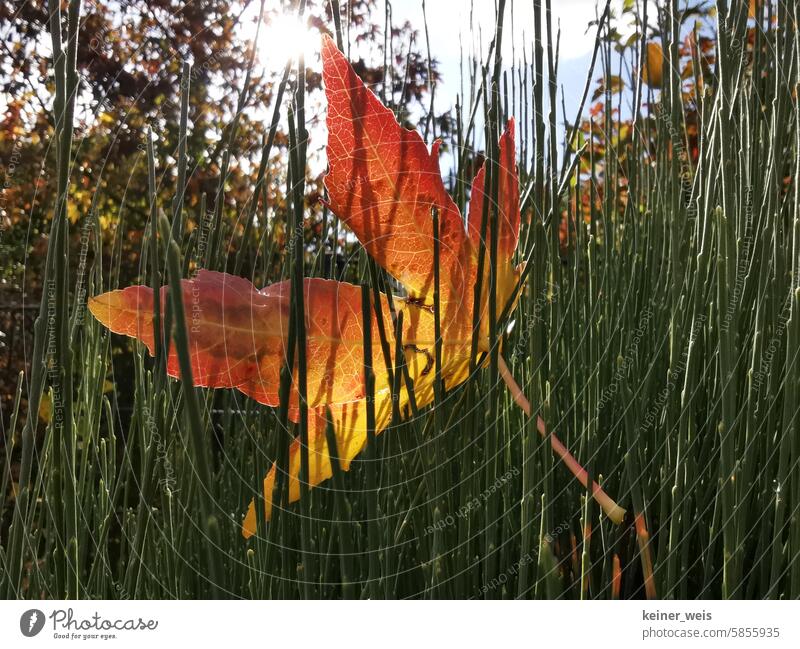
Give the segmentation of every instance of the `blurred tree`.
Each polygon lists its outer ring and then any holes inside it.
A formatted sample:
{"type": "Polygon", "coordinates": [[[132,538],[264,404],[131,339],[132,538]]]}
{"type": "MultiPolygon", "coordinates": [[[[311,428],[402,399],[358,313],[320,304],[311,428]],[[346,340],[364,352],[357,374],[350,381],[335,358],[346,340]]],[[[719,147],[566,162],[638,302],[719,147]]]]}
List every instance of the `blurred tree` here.
{"type": "MultiPolygon", "coordinates": [[[[274,226],[275,258],[257,263],[265,270],[278,268],[282,254],[287,138],[280,123],[267,169],[267,190],[259,195],[261,218],[248,241],[243,241],[242,209],[254,198],[252,190],[287,53],[266,41],[252,43],[260,7],[258,0],[211,0],[190,4],[179,0],[85,0],[76,59],[81,82],[77,100],[69,214],[73,224],[70,262],[76,286],[81,259],[91,262],[94,249],[85,233],[93,207],[102,230],[105,269],[111,266],[111,250],[119,253],[121,262],[115,273],[121,286],[140,281],[140,251],[149,213],[145,145],[148,128],[155,134],[159,206],[169,213],[175,187],[182,62],[191,62],[187,187],[184,209],[187,237],[198,221],[202,194],[207,194],[207,210],[214,210],[224,149],[255,46],[255,60],[248,83],[246,103],[234,137],[222,211],[224,245],[234,259],[236,246],[250,246],[241,274],[252,274],[258,242],[274,226]]],[[[52,102],[54,92],[47,4],[44,0],[22,2],[0,0],[0,110],[0,160],[3,182],[0,200],[0,253],[6,261],[0,268],[0,304],[37,303],[41,293],[41,265],[45,257],[55,189],[52,102]]],[[[387,3],[376,0],[341,2],[341,29],[357,72],[396,109],[400,119],[407,122],[427,111],[428,74],[438,79],[436,60],[429,61],[418,44],[425,44],[410,24],[392,25],[385,39],[387,3]]],[[[0,353],[1,394],[8,400],[14,388],[10,381],[23,366],[31,322],[14,314],[0,321],[0,345],[15,337],[15,354],[0,353]]],[[[320,225],[321,163],[309,170],[306,241],[316,246],[323,235],[320,225]]],[[[331,0],[311,0],[306,3],[307,37],[316,44],[320,33],[335,33],[331,0]]],[[[307,60],[308,105],[321,105],[322,97],[318,60],[307,60]]],[[[265,0],[263,14],[265,26],[295,12],[296,2],[265,0]]],[[[293,78],[290,74],[284,106],[291,97],[293,78]]],[[[325,142],[316,138],[316,150],[325,142]]]]}
{"type": "MultiPolygon", "coordinates": [[[[87,214],[93,199],[106,236],[112,236],[124,217],[126,237],[142,229],[147,217],[145,139],[148,126],[155,134],[160,176],[159,198],[165,208],[171,200],[176,173],[173,165],[178,134],[181,65],[184,60],[192,62],[188,151],[190,164],[186,204],[190,217],[204,191],[209,197],[209,208],[213,208],[227,126],[234,114],[254,44],[246,39],[258,14],[256,1],[209,0],[198,5],[174,0],[134,0],[123,3],[90,0],[84,3],[77,64],[82,81],[78,102],[70,216],[74,223],[87,214]]],[[[48,229],[52,184],[46,170],[52,166],[51,70],[46,4],[41,0],[21,4],[4,0],[0,4],[3,62],[0,66],[0,85],[6,98],[0,129],[0,158],[8,169],[13,154],[15,161],[13,177],[3,192],[4,243],[16,262],[22,263],[48,229]]],[[[343,34],[350,39],[353,62],[360,75],[380,94],[386,93],[404,121],[424,110],[423,96],[428,85],[428,60],[416,47],[417,33],[408,23],[391,28],[392,53],[385,76],[383,64],[384,6],[376,0],[357,0],[342,8],[343,34]]],[[[235,218],[236,206],[247,202],[281,72],[264,67],[257,55],[248,87],[249,102],[239,121],[226,191],[226,218],[235,218]]],[[[310,39],[334,30],[329,0],[312,0],[306,6],[310,39]]],[[[270,2],[263,15],[267,23],[292,8],[289,3],[270,2]]],[[[279,131],[271,164],[281,166],[287,138],[279,131]]],[[[320,90],[321,76],[311,68],[307,75],[309,93],[320,90]]],[[[20,280],[20,267],[4,270],[6,280],[20,280]]],[[[276,208],[280,208],[282,183],[273,187],[276,208]]],[[[133,234],[130,252],[135,258],[137,237],[133,234]]],[[[269,57],[284,58],[287,54],[269,51],[269,57]]],[[[262,57],[267,51],[263,46],[256,51],[262,57]]],[[[28,273],[34,271],[28,258],[28,273]]]]}

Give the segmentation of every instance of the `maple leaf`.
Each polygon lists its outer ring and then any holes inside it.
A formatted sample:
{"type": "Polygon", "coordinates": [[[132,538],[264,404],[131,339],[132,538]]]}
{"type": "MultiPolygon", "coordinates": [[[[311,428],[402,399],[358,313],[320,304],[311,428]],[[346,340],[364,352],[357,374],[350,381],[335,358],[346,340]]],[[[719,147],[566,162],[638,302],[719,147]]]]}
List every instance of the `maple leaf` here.
{"type": "MultiPolygon", "coordinates": [[[[328,104],[328,173],[325,179],[331,209],[353,232],[372,257],[404,286],[408,295],[392,299],[396,318],[402,317],[401,343],[416,404],[420,409],[434,401],[434,208],[439,214],[441,357],[441,374],[446,390],[468,379],[472,341],[474,290],[477,280],[484,200],[485,167],[476,174],[466,228],[456,205],[445,190],[438,164],[438,142],[429,150],[418,133],[400,126],[391,111],[366,87],[331,39],[325,37],[322,44],[323,78],[328,104]]],[[[279,405],[280,372],[286,363],[290,304],[290,282],[277,283],[258,290],[247,279],[202,269],[194,279],[181,281],[194,384],[214,388],[235,388],[262,404],[279,405]]],[[[305,310],[307,379],[309,486],[315,486],[333,474],[326,433],[326,408],[331,413],[340,465],[346,471],[367,441],[367,428],[361,286],[310,277],[303,284],[305,310]]],[[[513,265],[520,227],[519,193],[512,118],[500,140],[497,173],[497,304],[503,307],[513,298],[522,270],[513,265]]],[[[153,292],[148,286],[135,286],[93,297],[88,305],[95,317],[113,331],[137,338],[153,353],[153,292]]],[[[386,430],[393,413],[392,387],[386,363],[373,351],[375,432],[386,430]]],[[[380,309],[371,309],[372,349],[381,351],[380,329],[384,331],[391,350],[395,348],[395,326],[387,295],[380,294],[380,309]],[[379,329],[376,310],[384,321],[379,329]]],[[[479,302],[478,353],[489,351],[488,312],[489,263],[487,254],[479,302]]],[[[289,452],[289,502],[300,498],[300,442],[295,438],[289,452]]],[[[553,448],[585,486],[587,474],[552,434],[553,448]]],[[[612,519],[619,523],[624,512],[594,484],[593,493],[612,519]]],[[[501,373],[520,407],[531,409],[501,358],[501,373]]],[[[289,419],[298,422],[300,407],[295,366],[289,401],[289,419]]],[[[274,465],[263,481],[267,520],[270,516],[275,475],[274,465]]],[[[411,395],[402,381],[395,406],[406,416],[411,395]]],[[[252,502],[242,525],[245,537],[256,533],[255,511],[252,502]]],[[[174,344],[166,361],[169,376],[181,377],[174,344]]],[[[169,289],[162,287],[159,298],[165,307],[169,289]]]]}
{"type": "Polygon", "coordinates": [[[663,71],[664,55],[661,45],[655,42],[650,42],[646,44],[645,63],[642,72],[642,80],[652,88],[661,88],[663,71]]]}

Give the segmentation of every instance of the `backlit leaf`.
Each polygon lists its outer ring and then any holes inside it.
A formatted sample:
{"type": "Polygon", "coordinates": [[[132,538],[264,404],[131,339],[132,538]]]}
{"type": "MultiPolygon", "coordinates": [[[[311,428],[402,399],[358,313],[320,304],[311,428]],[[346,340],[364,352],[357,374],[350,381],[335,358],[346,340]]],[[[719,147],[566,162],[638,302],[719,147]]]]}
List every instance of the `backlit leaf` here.
{"type": "MultiPolygon", "coordinates": [[[[418,133],[400,127],[392,113],[368,90],[330,39],[323,41],[323,78],[328,101],[328,173],[325,180],[332,209],[353,232],[375,260],[403,284],[409,296],[393,298],[395,313],[403,316],[402,349],[416,403],[421,408],[433,402],[435,369],[433,209],[439,213],[442,377],[447,390],[467,380],[470,363],[474,291],[481,240],[481,222],[485,201],[485,164],[474,178],[467,225],[445,189],[438,166],[438,142],[429,151],[418,133]]],[[[279,405],[280,374],[287,361],[291,282],[280,282],[258,290],[248,279],[202,269],[194,278],[181,281],[192,373],[195,385],[213,388],[233,388],[270,407],[279,405]]],[[[367,433],[361,286],[317,278],[306,278],[303,283],[305,313],[309,462],[309,484],[314,487],[333,474],[326,433],[326,409],[331,413],[340,464],[347,471],[365,445],[367,433]]],[[[490,220],[497,216],[497,304],[504,308],[519,281],[520,269],[513,266],[520,228],[519,184],[515,156],[514,122],[512,118],[500,140],[497,170],[497,205],[487,205],[490,220]]],[[[91,298],[88,306],[95,317],[114,332],[136,338],[154,353],[153,291],[147,286],[135,286],[91,298]]],[[[394,323],[387,296],[380,295],[379,310],[383,327],[379,327],[375,310],[371,310],[376,435],[388,427],[395,405],[401,417],[409,417],[409,390],[404,381],[394,400],[388,376],[398,359],[384,359],[380,330],[385,331],[390,350],[395,350],[394,323]]],[[[491,264],[487,253],[479,309],[481,316],[477,352],[488,352],[487,303],[491,264]]],[[[298,500],[301,447],[296,438],[289,450],[288,501],[298,500]]],[[[289,420],[299,421],[296,354],[289,402],[289,420]]],[[[265,514],[270,519],[276,469],[273,465],[264,480],[265,514]]],[[[175,345],[171,343],[167,366],[168,375],[181,378],[175,345]]],[[[252,502],[242,527],[245,537],[256,532],[255,510],[252,502]]],[[[164,314],[168,301],[168,288],[163,286],[158,297],[164,314]]],[[[491,229],[487,227],[487,249],[491,249],[491,229]]]]}

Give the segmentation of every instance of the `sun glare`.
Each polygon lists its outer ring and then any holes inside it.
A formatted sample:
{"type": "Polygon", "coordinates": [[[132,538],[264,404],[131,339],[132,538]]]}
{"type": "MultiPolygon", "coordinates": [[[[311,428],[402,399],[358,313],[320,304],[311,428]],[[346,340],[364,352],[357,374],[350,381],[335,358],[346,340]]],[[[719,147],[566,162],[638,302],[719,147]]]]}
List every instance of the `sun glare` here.
{"type": "Polygon", "coordinates": [[[308,23],[299,19],[296,15],[284,13],[277,13],[265,17],[265,21],[259,34],[257,46],[260,60],[266,66],[272,69],[282,69],[289,59],[294,59],[303,53],[308,59],[315,49],[315,41],[319,38],[318,33],[309,29],[308,23]]]}

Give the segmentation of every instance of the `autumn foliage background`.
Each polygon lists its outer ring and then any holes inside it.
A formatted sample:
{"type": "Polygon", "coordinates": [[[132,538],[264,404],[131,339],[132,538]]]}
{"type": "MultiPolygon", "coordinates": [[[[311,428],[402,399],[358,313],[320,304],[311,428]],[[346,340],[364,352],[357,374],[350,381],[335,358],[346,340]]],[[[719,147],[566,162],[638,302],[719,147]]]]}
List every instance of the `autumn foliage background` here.
{"type": "MultiPolygon", "coordinates": [[[[341,38],[356,71],[403,123],[441,140],[448,189],[463,214],[474,191],[469,184],[510,116],[516,116],[522,220],[519,260],[530,265],[523,294],[494,335],[528,399],[587,469],[630,513],[615,526],[553,457],[530,418],[515,406],[491,365],[408,421],[394,423],[353,467],[271,521],[265,534],[243,541],[240,514],[258,491],[265,471],[296,431],[281,427],[278,413],[227,390],[194,389],[166,378],[139,344],[109,334],[86,314],[86,296],[166,276],[170,255],[151,234],[161,213],[172,223],[181,274],[189,277],[201,266],[246,277],[260,287],[289,277],[299,263],[306,275],[399,290],[323,203],[324,152],[297,146],[304,130],[319,129],[324,111],[307,110],[300,121],[297,102],[322,102],[321,77],[280,51],[288,66],[269,72],[237,27],[257,7],[213,1],[196,5],[163,1],[83,4],[77,29],[77,3],[0,3],[5,111],[0,128],[0,158],[3,162],[0,387],[3,432],[0,537],[0,594],[9,597],[797,597],[800,593],[800,472],[800,319],[799,133],[797,8],[784,2],[602,2],[586,36],[597,41],[580,117],[563,114],[558,77],[557,26],[549,21],[548,2],[533,1],[536,17],[522,41],[509,28],[513,2],[499,3],[492,47],[464,53],[457,108],[434,114],[437,24],[394,24],[384,2],[299,2],[313,31],[341,38]],[[54,30],[62,33],[63,68],[39,54],[54,30]],[[61,120],[69,110],[72,64],[81,79],[70,129],[61,120]],[[514,38],[514,58],[497,61],[496,52],[514,38]],[[289,173],[293,162],[304,170],[302,184],[289,173]],[[210,466],[200,471],[200,447],[210,466]]],[[[299,6],[266,9],[265,23],[299,6]]]]}

